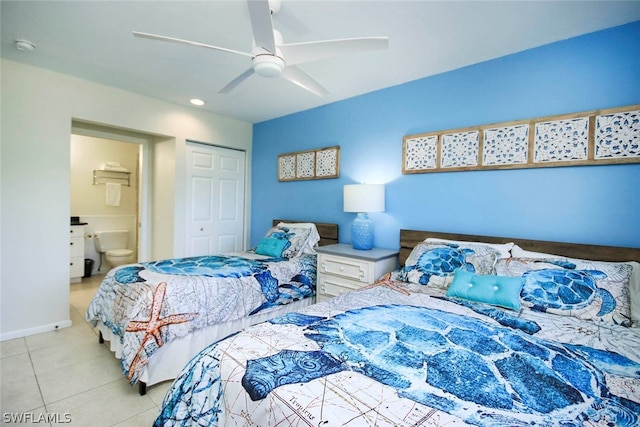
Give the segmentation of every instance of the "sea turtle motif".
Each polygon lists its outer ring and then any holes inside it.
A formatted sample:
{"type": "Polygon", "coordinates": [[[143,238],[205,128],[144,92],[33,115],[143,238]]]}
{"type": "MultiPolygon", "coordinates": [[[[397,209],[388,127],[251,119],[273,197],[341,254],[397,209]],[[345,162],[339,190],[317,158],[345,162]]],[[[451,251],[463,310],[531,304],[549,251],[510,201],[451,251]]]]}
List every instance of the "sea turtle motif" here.
{"type": "Polygon", "coordinates": [[[229,277],[238,278],[253,275],[267,270],[269,262],[277,261],[281,258],[251,259],[233,255],[209,255],[202,256],[146,262],[124,267],[115,271],[115,279],[121,283],[129,283],[146,281],[138,274],[146,269],[156,273],[186,276],[229,277]]]}
{"type": "MultiPolygon", "coordinates": [[[[229,278],[236,278],[253,276],[260,285],[266,300],[265,306],[257,307],[256,312],[274,304],[280,295],[279,282],[268,269],[268,262],[278,261],[280,258],[267,258],[256,260],[236,256],[216,255],[202,256],[146,262],[124,267],[115,271],[115,279],[120,283],[128,283],[145,282],[144,278],[140,275],[145,269],[156,273],[186,276],[199,276],[229,278]]],[[[306,292],[301,297],[310,295],[313,291],[306,292]]]]}
{"type": "Polygon", "coordinates": [[[417,270],[422,273],[419,279],[420,284],[425,285],[429,283],[431,276],[447,276],[453,273],[455,269],[461,268],[467,271],[475,272],[475,267],[470,263],[466,263],[466,256],[475,253],[474,249],[464,248],[459,248],[456,244],[451,244],[444,247],[440,247],[428,250],[420,255],[415,265],[405,267],[403,273],[406,275],[413,270],[417,270]]]}
{"type": "Polygon", "coordinates": [[[610,292],[597,286],[597,280],[608,277],[604,272],[596,270],[576,270],[576,265],[568,262],[544,261],[563,267],[559,269],[552,268],[528,271],[523,274],[524,284],[521,294],[523,300],[532,304],[532,309],[545,312],[547,308],[563,310],[578,310],[589,306],[598,295],[603,301],[597,317],[601,317],[613,311],[616,306],[616,301],[610,292]]]}
{"type": "Polygon", "coordinates": [[[396,389],[399,396],[457,416],[469,423],[480,425],[581,425],[585,420],[608,421],[617,425],[637,425],[640,420],[640,404],[611,394],[607,387],[603,371],[640,379],[640,364],[616,353],[575,345],[562,345],[490,324],[482,320],[438,310],[404,305],[382,305],[348,311],[329,319],[297,314],[281,317],[270,322],[295,324],[304,328],[305,336],[318,343],[320,350],[310,351],[285,350],[270,356],[248,361],[242,384],[253,401],[263,399],[273,390],[281,385],[305,382],[342,371],[354,371],[396,389]]]}

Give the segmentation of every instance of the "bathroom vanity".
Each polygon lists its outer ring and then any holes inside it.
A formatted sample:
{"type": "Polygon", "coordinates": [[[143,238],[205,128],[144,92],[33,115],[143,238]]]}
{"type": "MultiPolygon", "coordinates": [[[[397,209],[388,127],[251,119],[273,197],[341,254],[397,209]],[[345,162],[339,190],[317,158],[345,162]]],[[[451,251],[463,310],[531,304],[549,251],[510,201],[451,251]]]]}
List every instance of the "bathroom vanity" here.
{"type": "Polygon", "coordinates": [[[85,226],[83,224],[73,225],[70,226],[70,282],[75,283],[80,282],[84,274],[84,230],[85,226]]]}

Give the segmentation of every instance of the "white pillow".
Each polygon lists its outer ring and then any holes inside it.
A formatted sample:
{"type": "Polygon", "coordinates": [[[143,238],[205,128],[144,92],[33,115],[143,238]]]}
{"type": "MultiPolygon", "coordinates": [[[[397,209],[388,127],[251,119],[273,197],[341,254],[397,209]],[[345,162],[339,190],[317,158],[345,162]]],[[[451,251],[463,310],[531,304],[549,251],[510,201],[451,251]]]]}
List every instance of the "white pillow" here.
{"type": "Polygon", "coordinates": [[[314,223],[287,223],[281,222],[276,226],[281,226],[293,228],[310,228],[310,233],[306,243],[302,249],[302,253],[312,254],[316,254],[315,248],[320,240],[320,236],[314,223]]]}
{"type": "MultiPolygon", "coordinates": [[[[629,291],[631,316],[634,326],[640,327],[640,263],[634,261],[630,261],[625,263],[631,265],[632,271],[629,281],[629,291]]],[[[556,258],[567,258],[559,255],[528,251],[523,249],[515,244],[511,250],[512,257],[517,258],[551,259],[556,258]]]]}
{"type": "Polygon", "coordinates": [[[470,244],[487,246],[492,248],[496,250],[500,253],[498,259],[509,258],[512,254],[511,250],[515,243],[511,242],[502,244],[494,244],[482,242],[463,241],[449,240],[431,237],[424,240],[424,242],[429,243],[435,243],[440,242],[458,244],[470,244]]]}
{"type": "Polygon", "coordinates": [[[516,244],[512,246],[511,252],[511,256],[515,258],[539,258],[543,259],[556,258],[567,258],[559,255],[538,252],[528,251],[523,249],[516,244]]]}

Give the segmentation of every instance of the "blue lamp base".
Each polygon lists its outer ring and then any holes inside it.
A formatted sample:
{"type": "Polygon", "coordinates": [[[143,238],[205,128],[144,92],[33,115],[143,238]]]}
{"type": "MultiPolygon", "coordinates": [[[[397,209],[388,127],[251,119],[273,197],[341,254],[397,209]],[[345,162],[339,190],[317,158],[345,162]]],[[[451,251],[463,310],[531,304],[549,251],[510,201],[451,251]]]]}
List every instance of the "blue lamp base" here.
{"type": "Polygon", "coordinates": [[[373,248],[374,234],[373,222],[371,221],[366,213],[358,213],[356,218],[353,222],[351,229],[351,240],[353,248],[359,250],[369,250],[373,248]]]}

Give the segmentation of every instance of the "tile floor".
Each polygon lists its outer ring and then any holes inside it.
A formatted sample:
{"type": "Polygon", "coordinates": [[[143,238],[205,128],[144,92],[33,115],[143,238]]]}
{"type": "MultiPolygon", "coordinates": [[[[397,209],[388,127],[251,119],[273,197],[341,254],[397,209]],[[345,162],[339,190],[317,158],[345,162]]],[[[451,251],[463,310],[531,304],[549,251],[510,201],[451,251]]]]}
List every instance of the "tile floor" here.
{"type": "Polygon", "coordinates": [[[73,326],[56,331],[0,342],[1,395],[0,406],[2,414],[1,425],[66,425],[86,427],[114,426],[123,427],[152,425],[166,392],[170,385],[170,381],[149,387],[145,396],[139,396],[137,386],[131,386],[123,375],[118,362],[105,344],[98,344],[97,332],[84,320],[84,313],[103,276],[95,275],[71,285],[70,302],[70,314],[73,326]],[[12,414],[21,414],[39,422],[18,424],[9,418],[12,414]],[[41,421],[47,418],[60,421],[49,424],[41,421]]]}

